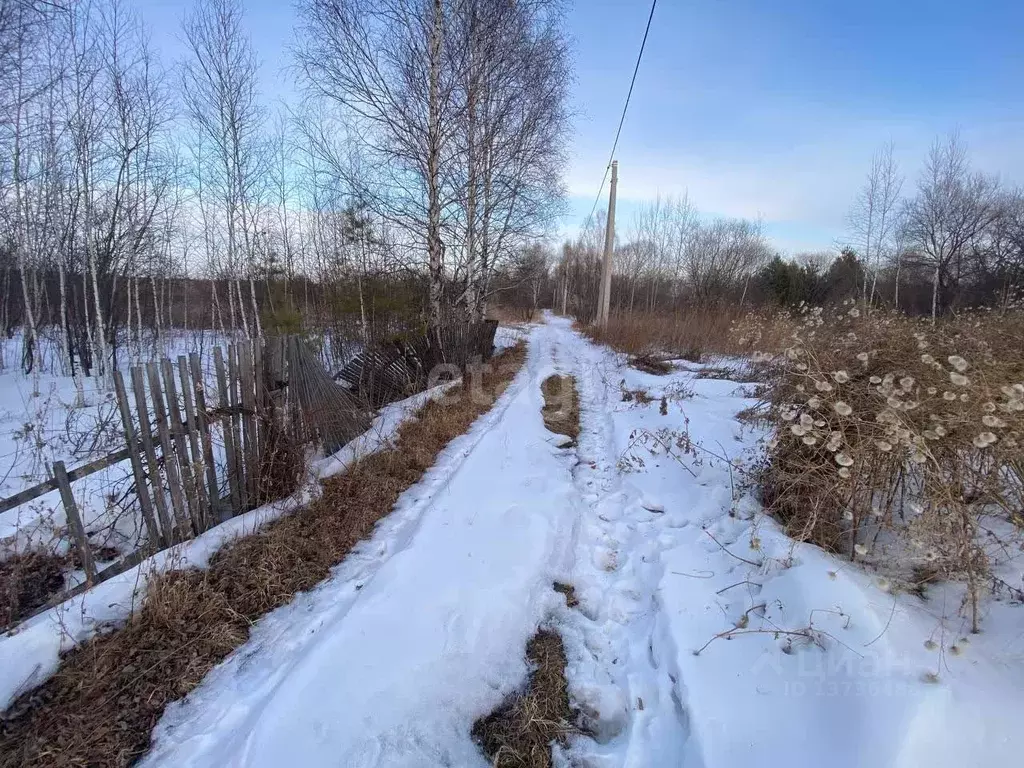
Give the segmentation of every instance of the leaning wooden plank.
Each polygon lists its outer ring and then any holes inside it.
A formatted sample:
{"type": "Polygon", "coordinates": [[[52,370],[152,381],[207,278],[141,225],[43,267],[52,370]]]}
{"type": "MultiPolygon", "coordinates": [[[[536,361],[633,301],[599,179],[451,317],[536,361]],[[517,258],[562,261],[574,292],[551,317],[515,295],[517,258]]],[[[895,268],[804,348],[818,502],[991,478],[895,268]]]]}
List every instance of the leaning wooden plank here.
{"type": "Polygon", "coordinates": [[[188,516],[194,533],[198,533],[205,529],[206,510],[199,492],[202,487],[201,483],[197,483],[188,449],[187,440],[179,406],[177,389],[172,362],[168,359],[163,359],[161,363],[172,442],[184,488],[188,516]]]}
{"type": "Polygon", "coordinates": [[[149,405],[146,397],[142,366],[132,368],[130,372],[137,409],[139,415],[140,437],[149,470],[150,481],[153,492],[156,509],[163,533],[163,541],[168,545],[175,541],[172,522],[161,480],[161,475],[149,418],[149,405]]]}
{"type": "Polygon", "coordinates": [[[203,466],[207,488],[206,495],[209,503],[210,517],[209,525],[214,525],[221,521],[218,513],[219,491],[206,410],[205,390],[199,356],[194,352],[189,355],[188,366],[191,371],[191,383],[184,358],[179,358],[179,368],[187,405],[194,399],[195,409],[187,412],[190,428],[190,438],[193,442],[193,456],[195,461],[203,466]],[[199,443],[198,449],[195,442],[199,443]]]}
{"type": "Polygon", "coordinates": [[[219,409],[226,415],[222,417],[222,427],[227,465],[226,471],[233,515],[238,515],[243,511],[241,503],[241,494],[236,469],[236,455],[232,420],[230,396],[223,352],[222,348],[218,346],[214,348],[214,358],[219,396],[219,409]]]}
{"type": "Polygon", "coordinates": [[[245,468],[246,484],[250,507],[259,504],[259,468],[257,463],[255,402],[252,351],[251,340],[240,345],[237,351],[241,399],[243,410],[243,463],[245,468]]]}
{"type": "Polygon", "coordinates": [[[85,528],[72,493],[70,481],[63,461],[56,461],[53,465],[53,471],[63,503],[69,528],[81,555],[82,563],[88,582],[91,584],[96,575],[96,569],[85,528]]]}
{"type": "Polygon", "coordinates": [[[253,380],[255,397],[256,449],[255,463],[257,475],[261,473],[267,441],[267,419],[269,411],[266,393],[266,376],[263,343],[257,342],[252,347],[253,380]]]}
{"type": "Polygon", "coordinates": [[[250,508],[244,456],[244,446],[242,438],[242,412],[241,387],[239,369],[239,350],[237,344],[228,346],[228,384],[229,390],[232,436],[235,448],[234,454],[235,458],[234,473],[237,478],[242,510],[246,510],[250,508]]]}
{"type": "Polygon", "coordinates": [[[139,453],[139,446],[135,434],[133,421],[121,370],[114,370],[115,390],[131,462],[137,495],[151,546],[155,551],[171,543],[163,541],[163,535],[156,521],[148,483],[139,453]]]}
{"type": "Polygon", "coordinates": [[[173,509],[179,536],[182,540],[191,536],[191,529],[182,491],[182,477],[176,460],[169,429],[166,410],[157,365],[151,362],[146,364],[147,375],[156,418],[157,428],[173,509]]]}

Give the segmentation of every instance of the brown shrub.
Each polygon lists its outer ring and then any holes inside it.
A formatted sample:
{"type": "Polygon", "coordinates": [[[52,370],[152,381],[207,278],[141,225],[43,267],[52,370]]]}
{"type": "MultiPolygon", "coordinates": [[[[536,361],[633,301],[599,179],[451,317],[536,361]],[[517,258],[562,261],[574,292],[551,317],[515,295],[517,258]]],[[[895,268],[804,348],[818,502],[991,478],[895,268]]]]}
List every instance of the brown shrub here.
{"type": "Polygon", "coordinates": [[[986,576],[988,556],[980,534],[983,517],[995,515],[1012,521],[1024,504],[1024,476],[1021,472],[1021,442],[1024,438],[1024,367],[1018,342],[1024,328],[1022,315],[969,314],[934,324],[880,311],[863,314],[852,305],[835,314],[810,309],[769,386],[776,424],[763,481],[764,501],[795,536],[856,558],[866,556],[881,530],[888,530],[900,544],[891,551],[904,571],[926,562],[948,577],[966,579],[975,629],[980,586],[986,576]]]}
{"type": "Polygon", "coordinates": [[[541,321],[541,315],[539,311],[531,307],[514,307],[498,305],[488,305],[487,314],[488,319],[496,320],[503,325],[515,325],[541,321]]]}
{"type": "Polygon", "coordinates": [[[431,401],[401,428],[393,447],[363,458],[345,472],[324,482],[323,495],[307,507],[223,548],[213,559],[207,571],[172,572],[153,577],[141,608],[123,627],[88,641],[65,656],[58,671],[41,686],[17,699],[0,723],[0,765],[62,768],[74,766],[127,766],[147,752],[151,732],[167,704],[186,695],[200,683],[207,672],[247,639],[250,624],[266,613],[290,601],[297,592],[310,589],[328,576],[330,567],[341,561],[356,543],[370,535],[377,521],[389,513],[400,494],[416,482],[448,442],[464,432],[506,387],[526,357],[523,344],[493,359],[473,397],[458,384],[443,402],[431,401]]]}

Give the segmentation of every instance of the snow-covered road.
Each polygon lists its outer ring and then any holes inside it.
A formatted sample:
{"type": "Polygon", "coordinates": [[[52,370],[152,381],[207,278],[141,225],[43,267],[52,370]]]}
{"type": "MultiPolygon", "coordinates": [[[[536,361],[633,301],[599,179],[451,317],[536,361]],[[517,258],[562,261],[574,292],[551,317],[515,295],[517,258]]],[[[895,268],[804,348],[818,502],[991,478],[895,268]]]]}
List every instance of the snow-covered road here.
{"type": "Polygon", "coordinates": [[[987,620],[993,629],[944,654],[965,632],[955,607],[885,593],[870,576],[812,547],[794,545],[757,508],[731,461],[754,447],[759,435],[733,417],[752,402],[741,384],[693,377],[697,364],[660,378],[624,367],[616,354],[581,339],[564,319],[550,317],[530,332],[528,362],[492,410],[444,451],[436,464],[326,583],[258,622],[249,642],[220,665],[188,699],[166,710],[146,766],[486,766],[469,733],[474,720],[494,708],[525,679],[524,645],[542,621],[556,625],[565,640],[570,690],[593,736],[577,737],[559,761],[578,766],[879,766],[1010,765],[1024,747],[1016,725],[1024,688],[1021,638],[1002,630],[1013,607],[994,605],[987,620]],[[582,429],[577,446],[564,449],[542,423],[540,381],[553,372],[570,373],[578,380],[582,429]],[[580,604],[571,610],[552,588],[554,580],[573,584],[580,604]],[[654,401],[623,400],[623,389],[647,391],[654,401]]]}

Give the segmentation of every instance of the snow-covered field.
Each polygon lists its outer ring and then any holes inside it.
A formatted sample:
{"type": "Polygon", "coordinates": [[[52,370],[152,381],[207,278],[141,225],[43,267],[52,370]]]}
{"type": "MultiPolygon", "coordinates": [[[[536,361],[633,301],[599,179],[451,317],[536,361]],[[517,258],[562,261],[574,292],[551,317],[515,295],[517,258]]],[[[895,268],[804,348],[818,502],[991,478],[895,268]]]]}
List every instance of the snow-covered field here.
{"type": "MultiPolygon", "coordinates": [[[[1019,630],[1023,608],[996,601],[986,604],[982,634],[969,636],[956,586],[932,586],[925,597],[891,593],[883,579],[809,545],[797,545],[760,511],[742,469],[758,456],[759,431],[734,416],[753,402],[749,385],[695,376],[701,366],[678,361],[676,371],[660,378],[624,366],[621,357],[578,336],[566,320],[548,316],[546,324],[528,327],[528,362],[492,409],[444,450],[434,467],[401,497],[393,513],[320,586],[257,622],[247,643],[229,657],[186,699],[168,708],[156,731],[149,766],[486,766],[469,733],[474,720],[494,709],[527,675],[523,648],[540,623],[556,627],[566,643],[570,692],[589,729],[556,756],[563,766],[840,766],[1006,766],[1018,763],[1024,740],[1017,723],[1024,701],[1024,635],[1019,630]],[[581,401],[581,435],[570,447],[542,426],[540,382],[554,372],[575,376],[581,401]],[[580,603],[572,610],[552,587],[554,581],[573,584],[580,603]]],[[[59,648],[94,631],[98,620],[124,617],[146,575],[144,567],[102,585],[70,608],[36,617],[17,635],[0,639],[4,704],[32,668],[43,675],[56,664],[59,648]]],[[[339,470],[359,451],[372,450],[420,400],[391,406],[368,436],[318,467],[319,475],[339,470]]],[[[244,515],[230,532],[221,525],[169,558],[201,566],[220,542],[258,523],[244,515]]],[[[304,500],[298,498],[251,513],[271,519],[304,500]]]]}
{"type": "Polygon", "coordinates": [[[541,622],[557,626],[566,641],[570,690],[594,735],[575,737],[561,764],[590,766],[948,766],[1017,764],[1024,742],[1016,723],[1024,696],[1024,638],[1014,628],[1020,608],[990,603],[982,634],[969,637],[951,590],[936,589],[928,598],[890,594],[877,578],[811,546],[796,545],[760,512],[742,481],[738,459],[755,451],[759,434],[733,417],[752,402],[743,386],[728,381],[695,378],[693,368],[657,378],[623,366],[618,356],[579,338],[561,318],[531,329],[529,361],[494,409],[450,445],[420,483],[404,494],[390,518],[319,587],[260,621],[250,639],[185,700],[167,709],[146,765],[234,766],[309,765],[384,766],[487,765],[468,735],[475,719],[491,710],[525,679],[524,644],[541,622]],[[564,448],[541,424],[539,382],[553,371],[575,375],[580,390],[582,431],[577,447],[564,448]],[[571,610],[551,588],[553,580],[574,584],[581,605],[571,610]],[[654,401],[623,400],[622,388],[646,390],[654,401]]]}

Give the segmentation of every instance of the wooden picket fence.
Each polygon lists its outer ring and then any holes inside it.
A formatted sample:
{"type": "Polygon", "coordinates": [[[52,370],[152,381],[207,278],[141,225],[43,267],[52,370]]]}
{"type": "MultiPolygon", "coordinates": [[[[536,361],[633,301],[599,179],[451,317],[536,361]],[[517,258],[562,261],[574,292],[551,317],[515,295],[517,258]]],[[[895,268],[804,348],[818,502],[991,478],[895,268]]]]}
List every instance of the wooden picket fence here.
{"type": "Polygon", "coordinates": [[[177,357],[176,365],[168,359],[130,368],[130,385],[137,418],[133,418],[128,389],[120,372],[115,372],[115,390],[128,447],[137,446],[129,454],[141,511],[150,541],[157,550],[193,537],[228,518],[252,507],[258,498],[258,470],[267,445],[267,414],[273,414],[272,396],[263,362],[263,346],[243,341],[227,348],[227,360],[221,347],[213,348],[218,406],[210,408],[199,354],[177,357]],[[215,460],[213,428],[219,424],[224,447],[227,494],[223,494],[215,460]],[[167,491],[159,481],[162,471],[167,491]]]}
{"type": "MultiPolygon", "coordinates": [[[[320,438],[314,425],[328,421],[322,411],[304,413],[288,397],[288,368],[308,374],[314,354],[294,338],[247,342],[213,348],[213,393],[209,391],[199,353],[130,367],[127,378],[119,371],[114,371],[114,386],[126,447],[69,471],[62,461],[54,462],[52,478],[0,502],[1,513],[58,489],[72,536],[89,585],[111,577],[154,552],[189,539],[228,519],[272,499],[274,490],[261,483],[284,440],[297,444],[320,438]],[[98,573],[80,511],[72,492],[72,483],[126,459],[130,462],[134,486],[147,536],[147,545],[98,573]]],[[[339,440],[350,439],[367,428],[371,415],[340,388],[334,385],[346,408],[341,426],[334,426],[339,440]]],[[[329,374],[321,370],[320,375],[330,381],[329,374]]]]}
{"type": "Polygon", "coordinates": [[[292,448],[291,458],[301,460],[301,446],[315,441],[331,452],[368,429],[374,407],[424,388],[432,367],[443,363],[461,368],[475,358],[491,356],[496,324],[455,325],[370,346],[336,378],[323,369],[317,355],[296,337],[273,338],[262,342],[246,341],[213,349],[213,375],[207,379],[198,352],[130,367],[127,380],[120,371],[114,371],[114,386],[126,447],[69,471],[62,461],[54,462],[52,478],[0,502],[1,513],[58,489],[72,537],[86,575],[86,582],[53,598],[40,611],[130,568],[153,553],[192,538],[230,518],[283,495],[281,488],[264,482],[282,475],[273,462],[289,459],[282,446],[292,448]],[[84,523],[72,491],[72,483],[128,459],[147,537],[146,545],[98,572],[84,523]],[[349,390],[335,382],[335,378],[349,383],[349,390]]]}

